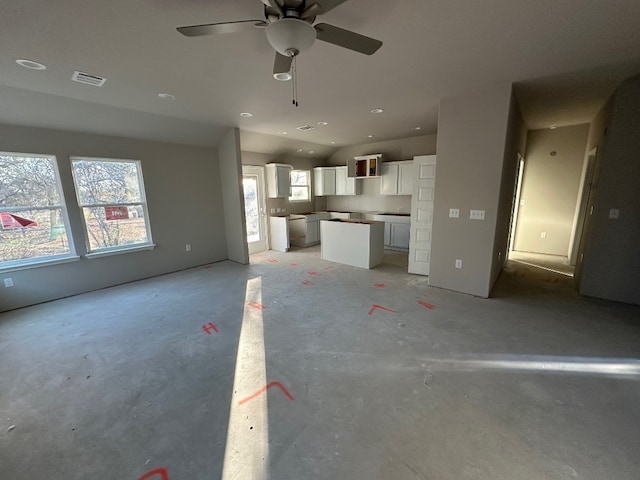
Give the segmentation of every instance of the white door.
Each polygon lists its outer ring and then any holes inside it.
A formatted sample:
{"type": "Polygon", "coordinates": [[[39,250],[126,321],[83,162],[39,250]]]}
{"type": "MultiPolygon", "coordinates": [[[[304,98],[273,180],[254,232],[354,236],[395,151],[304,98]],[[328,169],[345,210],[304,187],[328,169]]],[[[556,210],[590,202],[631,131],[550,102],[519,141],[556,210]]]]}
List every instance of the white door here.
{"type": "Polygon", "coordinates": [[[243,185],[245,209],[245,214],[247,230],[247,239],[249,254],[262,252],[268,250],[268,235],[266,209],[264,174],[264,167],[243,166],[243,185]]]}
{"type": "Polygon", "coordinates": [[[409,252],[409,262],[408,269],[409,273],[424,275],[429,275],[431,251],[434,194],[435,190],[436,155],[414,157],[415,175],[411,206],[411,222],[409,252]]]}

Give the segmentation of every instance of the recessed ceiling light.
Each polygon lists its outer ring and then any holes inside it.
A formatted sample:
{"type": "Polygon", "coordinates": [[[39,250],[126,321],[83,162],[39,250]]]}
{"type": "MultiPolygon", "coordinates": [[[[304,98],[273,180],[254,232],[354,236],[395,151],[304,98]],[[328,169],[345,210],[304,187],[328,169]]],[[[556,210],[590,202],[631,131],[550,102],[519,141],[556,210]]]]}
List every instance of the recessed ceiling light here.
{"type": "Polygon", "coordinates": [[[292,77],[291,73],[287,72],[282,72],[278,73],[274,73],[273,75],[276,80],[283,81],[288,81],[292,79],[292,77]]]}
{"type": "Polygon", "coordinates": [[[303,152],[303,150],[304,149],[300,148],[298,149],[297,150],[298,154],[299,153],[303,152]]]}
{"type": "Polygon", "coordinates": [[[17,59],[16,62],[19,65],[23,67],[35,70],[44,70],[48,67],[40,63],[33,61],[25,59],[17,59]]]}
{"type": "Polygon", "coordinates": [[[246,118],[254,117],[253,116],[253,114],[249,112],[244,112],[240,113],[240,116],[246,118]]]}
{"type": "Polygon", "coordinates": [[[384,111],[384,109],[380,108],[375,108],[371,110],[371,113],[378,114],[383,113],[384,111]]]}
{"type": "Polygon", "coordinates": [[[281,131],[280,134],[282,135],[286,135],[289,133],[285,131],[281,131]]]}
{"type": "Polygon", "coordinates": [[[330,144],[335,144],[336,142],[335,141],[331,141],[330,144]]]}
{"type": "Polygon", "coordinates": [[[550,125],[549,129],[550,128],[551,129],[555,129],[558,127],[555,125],[550,125]]]}
{"type": "Polygon", "coordinates": [[[317,125],[321,126],[325,126],[328,125],[328,122],[323,121],[319,121],[318,123],[317,121],[317,125]]]}
{"type": "Polygon", "coordinates": [[[174,95],[167,93],[159,93],[158,95],[161,99],[168,100],[175,100],[176,97],[174,95]]]}
{"type": "Polygon", "coordinates": [[[365,137],[367,138],[373,138],[374,136],[370,134],[365,137]]]}
{"type": "Polygon", "coordinates": [[[422,130],[421,129],[421,127],[419,126],[417,126],[412,129],[416,131],[422,130]]]}
{"type": "Polygon", "coordinates": [[[313,155],[315,153],[314,150],[310,150],[308,153],[309,155],[313,155]]]}

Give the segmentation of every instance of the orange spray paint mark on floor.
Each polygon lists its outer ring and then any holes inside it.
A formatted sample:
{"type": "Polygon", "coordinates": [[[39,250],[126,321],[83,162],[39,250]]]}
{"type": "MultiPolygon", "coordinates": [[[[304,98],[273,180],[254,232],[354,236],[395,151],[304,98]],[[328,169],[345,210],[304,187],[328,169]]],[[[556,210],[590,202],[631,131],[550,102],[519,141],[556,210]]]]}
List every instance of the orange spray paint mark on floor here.
{"type": "Polygon", "coordinates": [[[393,313],[397,313],[397,311],[396,311],[380,305],[374,304],[371,308],[368,313],[370,315],[377,309],[383,310],[386,311],[393,313]]]}
{"type": "Polygon", "coordinates": [[[435,305],[418,300],[418,304],[419,304],[426,308],[431,309],[435,309],[436,307],[435,305]]]}
{"type": "Polygon", "coordinates": [[[169,480],[167,469],[163,467],[159,467],[152,470],[148,472],[138,479],[139,480],[148,480],[153,478],[151,477],[159,476],[159,480],[169,480]]]}
{"type": "Polygon", "coordinates": [[[263,393],[272,387],[278,387],[283,393],[286,396],[293,402],[294,398],[288,390],[279,382],[271,382],[266,386],[262,388],[253,394],[239,401],[239,406],[255,398],[263,393]]]}

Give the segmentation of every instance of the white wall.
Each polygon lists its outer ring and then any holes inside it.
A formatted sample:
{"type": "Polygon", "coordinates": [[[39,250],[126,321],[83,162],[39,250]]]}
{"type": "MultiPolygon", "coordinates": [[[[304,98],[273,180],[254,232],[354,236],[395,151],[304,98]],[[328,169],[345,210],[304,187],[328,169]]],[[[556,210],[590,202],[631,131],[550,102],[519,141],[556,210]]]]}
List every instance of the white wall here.
{"type": "Polygon", "coordinates": [[[504,208],[500,208],[502,181],[511,110],[512,94],[511,85],[503,85],[490,90],[442,100],[440,106],[438,137],[431,266],[429,285],[445,288],[483,297],[488,297],[495,278],[494,266],[497,259],[493,259],[498,226],[503,224],[504,208]],[[469,209],[485,210],[485,220],[469,220],[469,209]],[[448,218],[449,208],[460,208],[460,219],[448,218]],[[455,269],[456,258],[463,261],[463,269],[455,269]]]}
{"type": "Polygon", "coordinates": [[[84,156],[141,160],[152,235],[156,248],[152,250],[88,259],[84,257],[74,262],[15,271],[2,275],[14,278],[15,287],[0,289],[0,311],[12,309],[222,260],[227,258],[225,227],[217,153],[215,149],[83,133],[0,124],[0,144],[3,151],[55,155],[58,161],[64,195],[68,205],[71,230],[78,255],[86,254],[83,224],[74,189],[69,157],[84,156]],[[185,243],[191,243],[191,253],[185,250],[185,243]]]}
{"type": "Polygon", "coordinates": [[[522,189],[514,246],[515,250],[568,257],[572,236],[575,216],[589,128],[588,124],[552,129],[533,130],[528,133],[522,189]],[[546,238],[541,238],[541,232],[546,232],[546,238]]]}
{"type": "Polygon", "coordinates": [[[411,196],[392,196],[380,194],[381,182],[380,178],[356,179],[356,181],[360,184],[361,194],[352,196],[328,196],[326,201],[328,210],[341,211],[383,212],[410,213],[411,207],[411,196]]]}
{"type": "Polygon", "coordinates": [[[243,264],[249,264],[249,259],[245,216],[244,199],[242,184],[242,171],[239,129],[234,128],[225,135],[218,148],[221,182],[221,189],[224,207],[224,213],[226,229],[227,249],[227,255],[230,260],[243,264]]]}
{"type": "Polygon", "coordinates": [[[587,217],[586,236],[581,252],[584,257],[579,273],[580,294],[640,305],[640,95],[640,75],[621,83],[611,101],[609,117],[606,122],[596,164],[595,188],[593,194],[593,214],[587,217]],[[609,217],[611,209],[619,209],[619,219],[613,219],[609,217]]]}

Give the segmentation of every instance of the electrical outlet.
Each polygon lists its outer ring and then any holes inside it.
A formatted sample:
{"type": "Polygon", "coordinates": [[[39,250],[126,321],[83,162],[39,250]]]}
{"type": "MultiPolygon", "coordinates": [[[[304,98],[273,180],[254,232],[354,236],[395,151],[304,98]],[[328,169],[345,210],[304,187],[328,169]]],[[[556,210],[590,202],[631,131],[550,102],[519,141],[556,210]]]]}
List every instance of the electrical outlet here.
{"type": "Polygon", "coordinates": [[[4,278],[4,284],[5,288],[9,288],[14,286],[14,283],[12,278],[10,277],[6,278],[4,278]]]}
{"type": "Polygon", "coordinates": [[[609,214],[609,219],[618,219],[620,214],[620,210],[618,209],[610,209],[609,214]]]}
{"type": "Polygon", "coordinates": [[[484,220],[485,218],[485,210],[470,210],[470,216],[469,218],[473,220],[484,220]]]}
{"type": "Polygon", "coordinates": [[[451,208],[449,211],[449,217],[452,218],[459,218],[460,211],[457,209],[451,208]]]}
{"type": "Polygon", "coordinates": [[[185,250],[188,252],[192,251],[191,250],[191,244],[189,243],[188,242],[185,246],[185,250]]]}
{"type": "Polygon", "coordinates": [[[276,209],[275,208],[271,208],[270,211],[271,215],[272,214],[276,213],[276,209]]]}
{"type": "Polygon", "coordinates": [[[546,239],[547,237],[547,232],[544,232],[544,231],[540,233],[540,238],[542,239],[546,239]]]}
{"type": "Polygon", "coordinates": [[[462,269],[462,260],[460,259],[456,259],[455,262],[455,268],[458,269],[462,269]]]}

